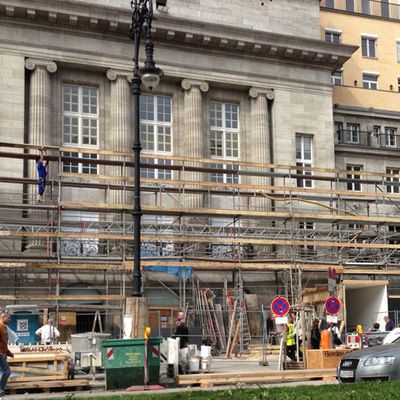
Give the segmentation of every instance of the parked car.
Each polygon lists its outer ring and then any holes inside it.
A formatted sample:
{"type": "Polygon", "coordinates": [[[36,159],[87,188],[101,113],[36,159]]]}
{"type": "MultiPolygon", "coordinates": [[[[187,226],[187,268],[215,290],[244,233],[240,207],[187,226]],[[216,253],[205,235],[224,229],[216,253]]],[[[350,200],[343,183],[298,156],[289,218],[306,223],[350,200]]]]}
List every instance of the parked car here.
{"type": "Polygon", "coordinates": [[[342,357],[337,370],[337,377],[340,382],[353,382],[375,380],[400,380],[400,337],[390,344],[367,348],[360,350],[347,353],[342,357]]]}

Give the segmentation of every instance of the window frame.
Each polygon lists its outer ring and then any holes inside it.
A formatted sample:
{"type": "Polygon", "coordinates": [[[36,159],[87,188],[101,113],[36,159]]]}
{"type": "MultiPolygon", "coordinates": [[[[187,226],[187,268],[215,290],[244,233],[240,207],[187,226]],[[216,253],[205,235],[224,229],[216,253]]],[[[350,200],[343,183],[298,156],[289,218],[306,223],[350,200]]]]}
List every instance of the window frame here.
{"type": "MultiPolygon", "coordinates": [[[[361,179],[361,175],[356,174],[356,172],[360,172],[360,174],[363,170],[363,165],[357,164],[347,164],[346,167],[346,171],[352,172],[350,175],[350,173],[346,175],[347,179],[355,179],[359,180],[361,179]],[[358,168],[360,169],[355,169],[358,168]]],[[[361,182],[347,182],[347,190],[350,191],[362,191],[362,186],[361,182]]]]}
{"type": "Polygon", "coordinates": [[[397,128],[393,127],[388,127],[386,126],[385,125],[383,134],[384,138],[384,146],[390,148],[396,148],[397,140],[396,141],[397,132],[397,128]]]}
{"type": "MultiPolygon", "coordinates": [[[[223,160],[230,161],[239,161],[240,157],[240,104],[232,102],[208,101],[208,115],[209,137],[209,143],[210,159],[221,161],[212,165],[212,168],[223,169],[231,169],[239,171],[239,167],[232,164],[227,164],[223,162],[223,160]],[[213,104],[221,106],[221,126],[215,125],[211,125],[211,113],[213,110],[209,107],[213,104]],[[236,106],[236,120],[237,128],[227,127],[227,106],[236,106]],[[216,135],[214,135],[220,133],[222,134],[219,140],[221,144],[221,155],[212,154],[214,146],[218,151],[218,147],[212,145],[213,141],[217,141],[216,135]],[[231,134],[231,142],[234,143],[236,142],[237,148],[232,147],[231,152],[237,151],[237,155],[227,155],[227,144],[228,142],[227,135],[231,134]],[[236,140],[232,139],[232,135],[236,135],[236,140]]],[[[211,173],[211,177],[210,178],[211,182],[226,183],[231,183],[233,184],[240,183],[240,177],[236,174],[211,173]]]]}
{"type": "Polygon", "coordinates": [[[331,74],[331,79],[332,85],[337,86],[342,86],[343,84],[343,71],[344,70],[340,69],[338,70],[337,70],[332,73],[331,74]],[[338,74],[340,75],[337,75],[338,74]]]}
{"type": "MultiPolygon", "coordinates": [[[[396,194],[400,193],[400,186],[387,184],[386,187],[386,192],[396,194]]],[[[386,174],[395,175],[400,175],[400,167],[398,168],[390,167],[386,167],[386,174]]],[[[399,183],[400,185],[400,178],[389,177],[385,177],[385,182],[388,183],[399,183]]]]}
{"type": "Polygon", "coordinates": [[[379,74],[374,72],[369,72],[363,71],[362,75],[363,87],[364,89],[371,90],[378,90],[378,82],[379,74]],[[375,78],[375,80],[374,80],[370,78],[375,78]],[[375,83],[375,87],[373,87],[374,85],[375,83]]]}
{"type": "MultiPolygon", "coordinates": [[[[79,85],[66,83],[62,83],[62,140],[63,146],[73,149],[73,147],[95,151],[99,149],[99,87],[92,85],[79,85]],[[66,94],[65,90],[67,87],[72,88],[78,88],[78,103],[71,102],[71,105],[78,104],[77,111],[65,110],[66,104],[66,94]],[[66,118],[77,119],[77,128],[77,142],[65,140],[66,135],[65,130],[66,126],[65,122],[66,118]],[[87,97],[90,99],[92,96],[91,90],[96,90],[96,112],[83,112],[84,106],[83,100],[84,96],[84,89],[89,89],[89,93],[87,97]],[[96,144],[84,143],[84,138],[87,136],[90,143],[92,136],[91,130],[95,127],[95,136],[96,144]],[[88,135],[84,135],[84,127],[83,123],[85,119],[89,121],[88,130],[88,135]],[[91,125],[91,121],[95,121],[95,125],[91,125]]],[[[99,175],[99,164],[91,164],[85,165],[80,162],[63,163],[62,168],[63,172],[68,173],[99,175]]],[[[72,151],[70,152],[63,152],[63,156],[92,159],[99,159],[99,155],[95,153],[88,153],[80,151],[72,151]]],[[[92,107],[89,100],[88,108],[92,107]]],[[[74,134],[70,131],[70,137],[74,134]]]]}
{"type": "Polygon", "coordinates": [[[360,124],[356,123],[346,123],[346,129],[348,137],[348,139],[352,139],[351,140],[347,140],[346,143],[353,144],[358,144],[358,146],[361,142],[360,141],[361,137],[360,132],[361,132],[360,128],[360,124]],[[352,140],[355,138],[356,138],[356,140],[352,140]],[[356,128],[354,131],[353,128],[356,128]]]}
{"type": "Polygon", "coordinates": [[[329,29],[325,29],[325,42],[330,43],[338,44],[341,43],[341,37],[342,32],[338,30],[329,29]],[[336,39],[338,40],[335,40],[336,39]]]}
{"type": "MultiPolygon", "coordinates": [[[[304,167],[308,168],[312,168],[313,164],[313,135],[307,134],[302,134],[298,133],[295,138],[296,158],[296,166],[304,167]],[[305,150],[304,140],[305,138],[310,139],[310,157],[308,160],[305,156],[305,150]],[[298,157],[298,140],[300,140],[300,157],[298,157]]],[[[308,188],[314,188],[314,181],[311,179],[301,178],[297,178],[297,187],[308,188]]],[[[296,173],[297,175],[312,176],[312,171],[297,170],[296,173]]]]}
{"type": "Polygon", "coordinates": [[[373,35],[363,34],[361,36],[361,51],[362,57],[367,58],[377,58],[376,45],[377,47],[377,37],[373,35]]]}
{"type": "MultiPolygon", "coordinates": [[[[161,94],[143,93],[140,97],[140,134],[142,147],[146,146],[148,142],[143,137],[142,126],[150,126],[154,129],[152,133],[153,137],[154,149],[149,149],[143,148],[142,152],[141,161],[145,163],[150,161],[155,164],[164,165],[170,165],[174,164],[171,160],[154,158],[146,158],[146,154],[157,155],[173,155],[173,105],[172,96],[169,96],[161,94]],[[154,119],[146,119],[142,118],[143,108],[142,102],[145,96],[148,98],[152,98],[154,119]],[[165,98],[169,99],[169,121],[163,121],[159,119],[159,102],[161,98],[165,98]],[[170,150],[160,150],[160,143],[166,143],[170,146],[170,150]],[[160,136],[169,136],[170,138],[169,142],[163,142],[159,141],[160,136]],[[169,135],[161,131],[167,128],[169,129],[169,135]]],[[[173,172],[172,170],[152,168],[141,168],[141,177],[144,179],[162,179],[166,180],[173,179],[173,172]]]]}

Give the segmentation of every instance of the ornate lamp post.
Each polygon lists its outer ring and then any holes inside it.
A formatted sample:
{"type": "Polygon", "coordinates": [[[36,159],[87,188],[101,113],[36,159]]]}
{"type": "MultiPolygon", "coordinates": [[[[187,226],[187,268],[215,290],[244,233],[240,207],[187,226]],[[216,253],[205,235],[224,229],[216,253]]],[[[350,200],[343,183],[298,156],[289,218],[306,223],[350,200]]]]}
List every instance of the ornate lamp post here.
{"type": "Polygon", "coordinates": [[[134,55],[133,59],[134,63],[133,73],[132,90],[133,95],[134,135],[133,151],[134,153],[134,193],[133,214],[134,230],[133,253],[134,257],[133,278],[133,297],[141,297],[141,217],[140,168],[140,154],[141,150],[140,135],[140,97],[142,84],[150,90],[157,86],[163,73],[160,69],[156,67],[153,58],[153,45],[151,32],[151,28],[153,17],[153,7],[152,0],[132,0],[130,3],[133,10],[132,17],[132,23],[130,29],[130,37],[134,43],[134,55]],[[145,52],[146,56],[145,62],[143,67],[139,67],[139,58],[140,42],[143,31],[146,32],[145,52]]]}

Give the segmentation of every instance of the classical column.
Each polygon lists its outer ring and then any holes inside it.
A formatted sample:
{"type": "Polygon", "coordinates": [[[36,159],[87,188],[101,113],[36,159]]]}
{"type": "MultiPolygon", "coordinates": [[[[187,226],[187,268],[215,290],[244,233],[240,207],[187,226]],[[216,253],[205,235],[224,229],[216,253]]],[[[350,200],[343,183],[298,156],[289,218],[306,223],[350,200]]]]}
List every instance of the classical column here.
{"type": "MultiPolygon", "coordinates": [[[[30,79],[29,104],[29,143],[34,145],[45,146],[51,144],[51,94],[51,89],[50,74],[56,72],[57,66],[55,62],[47,60],[29,58],[25,62],[25,67],[32,71],[30,79]]],[[[33,160],[29,162],[28,173],[30,179],[37,179],[36,162],[33,160]]],[[[27,247],[32,250],[34,249],[43,252],[44,241],[32,240],[27,247]]],[[[37,188],[35,184],[29,189],[30,201],[34,203],[37,193],[37,188]]],[[[45,218],[45,212],[32,212],[32,216],[39,218],[45,218]]],[[[39,154],[35,150],[33,154],[39,154]]],[[[46,192],[49,193],[49,187],[46,192]]]]}
{"type": "MultiPolygon", "coordinates": [[[[271,162],[270,136],[268,118],[268,104],[267,99],[272,100],[274,97],[274,91],[269,89],[253,87],[249,91],[251,106],[250,114],[251,120],[251,140],[246,141],[250,147],[249,152],[251,155],[251,162],[263,164],[267,164],[271,162]]],[[[270,209],[270,200],[264,198],[258,197],[249,199],[248,208],[252,210],[264,211],[270,209]]],[[[263,176],[250,176],[247,183],[262,186],[266,186],[270,184],[270,178],[263,176]]],[[[271,247],[267,246],[250,246],[249,253],[249,257],[254,253],[262,256],[271,252],[271,247]]],[[[266,223],[255,220],[247,220],[248,225],[255,227],[260,224],[266,223]]],[[[271,171],[264,168],[252,168],[253,170],[265,173],[271,171]]],[[[255,191],[262,192],[262,188],[255,191]]]]}
{"type": "MultiPolygon", "coordinates": [[[[253,87],[249,89],[249,94],[251,101],[251,140],[248,141],[250,147],[251,161],[256,163],[267,164],[271,162],[270,137],[268,119],[268,108],[267,99],[274,99],[274,94],[273,90],[253,87]]],[[[270,184],[270,179],[262,176],[255,176],[250,178],[249,182],[250,184],[266,186],[270,184]]],[[[267,202],[260,200],[262,201],[255,201],[253,206],[260,207],[263,209],[267,206],[267,202]]],[[[269,172],[264,168],[256,168],[255,170],[262,172],[269,172]]]]}
{"type": "MultiPolygon", "coordinates": [[[[184,117],[183,146],[183,155],[195,158],[204,158],[206,153],[206,131],[204,125],[204,114],[202,94],[209,90],[209,85],[204,81],[184,79],[181,83],[182,87],[185,91],[184,96],[184,117]]],[[[189,208],[199,208],[203,206],[203,196],[190,194],[185,196],[185,206],[189,208]]],[[[195,172],[187,172],[182,179],[197,181],[204,181],[204,174],[195,172]]],[[[192,163],[191,166],[201,166],[197,163],[192,163]]]]}
{"type": "MultiPolygon", "coordinates": [[[[107,77],[111,82],[111,90],[110,107],[111,123],[109,145],[111,150],[119,152],[132,152],[132,99],[130,85],[133,76],[132,72],[120,70],[110,69],[107,72],[107,77]]],[[[128,202],[129,199],[122,190],[111,190],[109,200],[113,204],[120,204],[128,202]]],[[[127,176],[127,170],[120,167],[117,166],[108,168],[109,174],[116,176],[127,176]]],[[[128,160],[128,157],[114,157],[114,159],[119,161],[128,160]]]]}
{"type": "Polygon", "coordinates": [[[25,65],[27,69],[32,71],[30,80],[29,127],[29,143],[36,145],[48,145],[50,142],[51,116],[51,100],[50,73],[56,72],[57,68],[56,62],[30,58],[26,60],[25,65]]]}

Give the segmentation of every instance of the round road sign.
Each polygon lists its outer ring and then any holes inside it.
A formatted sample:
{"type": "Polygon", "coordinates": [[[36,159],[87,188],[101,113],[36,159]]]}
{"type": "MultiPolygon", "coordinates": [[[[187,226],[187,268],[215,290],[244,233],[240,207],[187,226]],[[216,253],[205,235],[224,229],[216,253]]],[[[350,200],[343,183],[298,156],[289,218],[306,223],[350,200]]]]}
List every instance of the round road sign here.
{"type": "Polygon", "coordinates": [[[327,313],[331,315],[337,315],[339,312],[341,308],[341,304],[339,300],[339,299],[334,296],[332,296],[328,298],[325,303],[325,307],[324,307],[327,313]]]}
{"type": "Polygon", "coordinates": [[[290,309],[290,305],[287,299],[283,297],[279,296],[274,299],[271,304],[271,309],[274,314],[280,317],[284,316],[288,313],[290,309]]]}

